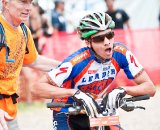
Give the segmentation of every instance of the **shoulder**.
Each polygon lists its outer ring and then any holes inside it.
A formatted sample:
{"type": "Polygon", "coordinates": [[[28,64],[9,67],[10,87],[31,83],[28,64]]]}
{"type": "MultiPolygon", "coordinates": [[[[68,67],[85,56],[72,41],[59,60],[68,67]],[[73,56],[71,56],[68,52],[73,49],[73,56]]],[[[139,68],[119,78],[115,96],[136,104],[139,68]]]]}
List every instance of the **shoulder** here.
{"type": "Polygon", "coordinates": [[[123,17],[127,19],[129,19],[129,15],[128,14],[125,10],[121,9],[117,9],[117,12],[121,14],[122,14],[123,17]]]}
{"type": "Polygon", "coordinates": [[[114,50],[114,52],[118,52],[124,54],[122,55],[126,55],[127,50],[128,52],[128,48],[127,48],[125,44],[124,46],[124,44],[119,42],[115,42],[113,46],[114,50]]]}
{"type": "Polygon", "coordinates": [[[59,14],[58,13],[56,10],[52,10],[52,17],[58,17],[59,14]]]}
{"type": "Polygon", "coordinates": [[[120,13],[127,13],[122,9],[117,9],[116,11],[120,13]]]}
{"type": "Polygon", "coordinates": [[[82,48],[72,54],[67,58],[63,61],[65,62],[70,62],[73,66],[87,59],[91,56],[90,52],[88,48],[84,47],[85,48],[82,48]]]}
{"type": "Polygon", "coordinates": [[[87,50],[89,49],[86,48],[82,48],[80,49],[69,56],[65,59],[63,61],[56,69],[52,69],[49,73],[48,71],[48,75],[57,83],[55,84],[61,84],[65,81],[69,80],[71,77],[75,77],[73,76],[79,73],[77,72],[82,68],[79,66],[82,66],[82,62],[89,57],[87,50]],[[79,68],[77,71],[72,71],[76,69],[79,68]]]}

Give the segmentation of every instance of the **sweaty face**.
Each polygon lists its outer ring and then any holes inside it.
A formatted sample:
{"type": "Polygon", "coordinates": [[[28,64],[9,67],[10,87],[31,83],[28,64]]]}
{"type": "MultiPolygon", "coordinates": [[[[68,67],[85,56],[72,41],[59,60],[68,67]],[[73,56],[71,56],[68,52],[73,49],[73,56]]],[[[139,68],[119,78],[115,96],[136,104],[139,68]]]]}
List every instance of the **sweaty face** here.
{"type": "Polygon", "coordinates": [[[32,0],[10,0],[7,5],[8,13],[9,13],[9,17],[11,17],[15,24],[18,24],[22,22],[23,20],[23,22],[28,20],[30,13],[32,5],[32,0]]]}
{"type": "Polygon", "coordinates": [[[110,29],[106,29],[108,30],[103,31],[91,36],[91,39],[90,48],[91,46],[97,56],[104,60],[111,59],[112,57],[113,50],[114,36],[114,32],[110,29]]]}

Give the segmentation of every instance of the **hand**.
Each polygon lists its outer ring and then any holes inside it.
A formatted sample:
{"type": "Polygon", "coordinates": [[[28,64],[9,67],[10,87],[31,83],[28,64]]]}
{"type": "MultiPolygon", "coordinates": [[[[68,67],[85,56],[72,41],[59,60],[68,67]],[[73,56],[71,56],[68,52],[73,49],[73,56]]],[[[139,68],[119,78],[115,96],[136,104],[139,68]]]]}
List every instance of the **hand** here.
{"type": "Polygon", "coordinates": [[[1,108],[0,111],[0,130],[8,130],[8,129],[7,125],[6,120],[11,120],[14,118],[10,116],[9,115],[9,114],[3,110],[1,108]]]}
{"type": "Polygon", "coordinates": [[[106,108],[113,109],[111,110],[119,108],[121,104],[121,99],[126,95],[126,91],[122,88],[117,88],[111,91],[111,92],[107,94],[105,98],[104,98],[102,102],[106,108]]]}
{"type": "Polygon", "coordinates": [[[86,114],[92,118],[97,117],[100,110],[98,105],[94,99],[88,94],[83,93],[83,92],[79,90],[77,91],[76,92],[73,96],[73,97],[75,100],[76,101],[79,103],[81,103],[81,106],[82,104],[86,112],[86,114]]]}

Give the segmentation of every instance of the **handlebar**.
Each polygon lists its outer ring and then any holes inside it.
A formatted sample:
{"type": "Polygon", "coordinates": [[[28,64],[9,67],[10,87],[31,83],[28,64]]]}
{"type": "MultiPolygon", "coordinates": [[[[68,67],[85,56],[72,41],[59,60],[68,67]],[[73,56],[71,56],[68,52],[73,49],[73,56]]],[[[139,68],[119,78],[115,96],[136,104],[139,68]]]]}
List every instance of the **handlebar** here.
{"type": "MultiPolygon", "coordinates": [[[[110,109],[104,110],[103,104],[100,104],[100,108],[102,105],[102,112],[101,112],[99,117],[97,118],[90,118],[90,126],[95,127],[99,128],[98,129],[98,130],[102,128],[104,127],[102,126],[110,126],[112,125],[117,127],[121,130],[123,130],[123,128],[118,124],[120,124],[119,119],[119,117],[115,115],[111,111],[111,114],[109,110],[110,109]]],[[[135,96],[127,98],[123,98],[121,101],[121,106],[119,107],[128,112],[138,108],[140,109],[144,109],[145,111],[145,108],[141,106],[135,106],[133,102],[144,100],[146,100],[150,99],[150,96],[148,95],[144,95],[140,96],[135,96]]],[[[53,108],[68,107],[68,112],[65,112],[66,114],[75,115],[82,113],[86,114],[85,113],[85,111],[82,106],[80,106],[75,102],[71,104],[56,102],[52,102],[54,103],[47,103],[47,108],[53,108]]]]}
{"type": "Polygon", "coordinates": [[[53,108],[66,107],[73,107],[74,105],[73,106],[74,102],[73,104],[68,104],[60,102],[55,102],[51,103],[47,103],[47,108],[53,108]]]}
{"type": "MultiPolygon", "coordinates": [[[[144,100],[146,100],[150,99],[150,96],[148,95],[143,95],[139,96],[134,96],[126,98],[123,98],[121,101],[121,105],[122,103],[121,108],[126,111],[128,111],[126,112],[133,111],[133,110],[138,108],[140,109],[144,109],[145,111],[145,108],[141,106],[135,106],[133,102],[144,100]]],[[[69,113],[73,113],[72,112],[77,114],[77,112],[80,112],[82,108],[81,106],[80,106],[75,102],[71,104],[64,103],[60,102],[55,102],[51,103],[47,103],[47,108],[55,108],[68,107],[73,109],[70,109],[69,113]]]]}
{"type": "Polygon", "coordinates": [[[121,106],[122,109],[128,112],[130,111],[134,111],[132,110],[139,108],[137,109],[141,109],[145,110],[145,107],[139,106],[135,106],[133,102],[139,101],[146,100],[150,99],[150,96],[148,95],[142,95],[140,96],[135,96],[127,98],[123,98],[121,102],[122,105],[121,106]]]}
{"type": "Polygon", "coordinates": [[[127,102],[132,101],[133,102],[137,101],[146,100],[150,99],[150,95],[146,94],[147,95],[135,96],[128,98],[124,98],[127,102]]]}
{"type": "MultiPolygon", "coordinates": [[[[78,105],[76,103],[68,104],[60,102],[54,102],[52,103],[47,103],[47,108],[53,108],[66,107],[74,107],[78,105]]],[[[150,96],[148,95],[143,95],[141,96],[135,96],[127,98],[123,98],[122,102],[131,102],[129,101],[133,102],[137,101],[146,100],[150,99],[150,96]]]]}

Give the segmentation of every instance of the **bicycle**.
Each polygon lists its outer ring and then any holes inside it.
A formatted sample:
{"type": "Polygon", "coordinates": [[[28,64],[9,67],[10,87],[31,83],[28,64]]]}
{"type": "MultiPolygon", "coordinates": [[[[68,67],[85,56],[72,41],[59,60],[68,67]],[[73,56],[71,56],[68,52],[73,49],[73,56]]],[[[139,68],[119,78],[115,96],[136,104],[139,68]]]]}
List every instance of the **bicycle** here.
{"type": "MultiPolygon", "coordinates": [[[[112,114],[115,112],[110,112],[109,109],[105,109],[105,111],[104,112],[104,108],[103,104],[99,104],[102,111],[98,118],[90,118],[90,127],[95,129],[92,130],[104,130],[104,126],[115,126],[119,128],[120,130],[124,130],[120,125],[119,116],[112,114]]],[[[135,104],[133,102],[144,100],[146,100],[150,99],[150,96],[148,95],[143,95],[141,96],[135,96],[124,98],[122,99],[120,105],[121,103],[120,108],[128,112],[132,111],[136,109],[141,109],[145,110],[145,107],[141,106],[135,106],[135,104]]],[[[67,113],[65,114],[76,115],[82,113],[83,113],[84,115],[85,111],[82,106],[80,106],[75,102],[71,104],[62,103],[58,102],[54,102],[52,103],[47,103],[47,108],[52,108],[67,107],[69,108],[67,113]]]]}

